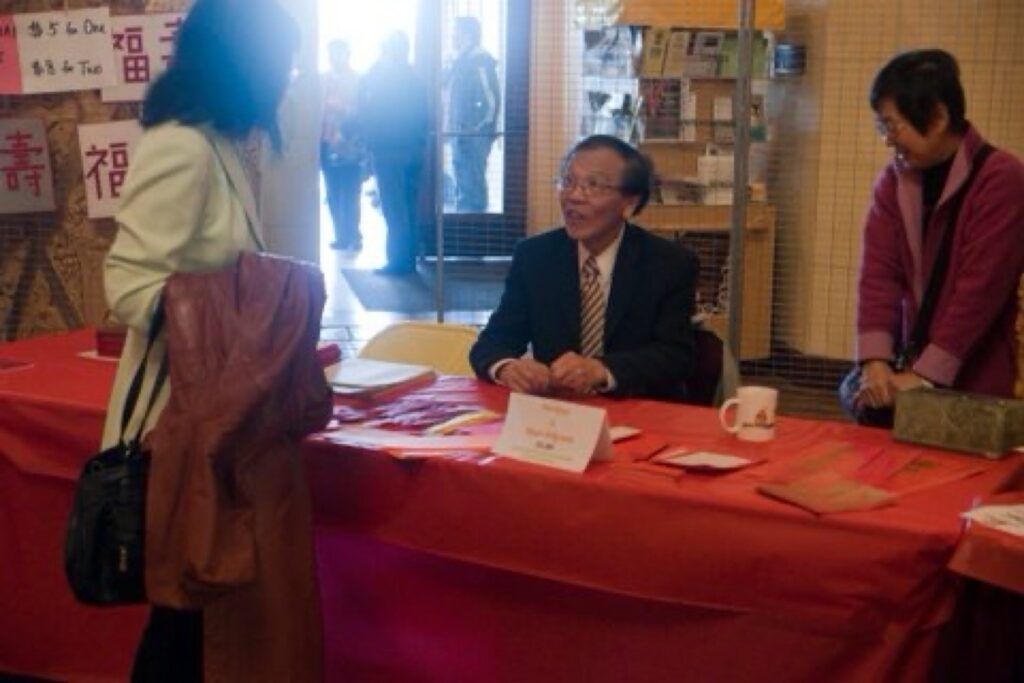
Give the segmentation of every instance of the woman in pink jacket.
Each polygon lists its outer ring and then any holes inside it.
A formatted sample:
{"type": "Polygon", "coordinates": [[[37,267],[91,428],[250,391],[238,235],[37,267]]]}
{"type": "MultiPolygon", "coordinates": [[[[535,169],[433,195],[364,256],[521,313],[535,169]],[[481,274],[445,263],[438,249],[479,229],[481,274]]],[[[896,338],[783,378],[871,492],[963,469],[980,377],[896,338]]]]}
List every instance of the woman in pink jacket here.
{"type": "Polygon", "coordinates": [[[877,73],[869,95],[878,130],[895,157],[878,178],[865,228],[858,289],[856,354],[862,365],[862,379],[856,402],[863,408],[891,407],[897,392],[932,385],[997,396],[1011,396],[1016,376],[1017,343],[1014,326],[1018,308],[1016,292],[1024,269],[1024,165],[1010,153],[1000,150],[977,154],[987,143],[965,117],[965,100],[956,60],[947,52],[932,49],[909,52],[896,56],[877,73]],[[948,261],[935,294],[931,318],[919,345],[902,368],[893,362],[911,339],[942,239],[946,230],[952,230],[948,261]]]}

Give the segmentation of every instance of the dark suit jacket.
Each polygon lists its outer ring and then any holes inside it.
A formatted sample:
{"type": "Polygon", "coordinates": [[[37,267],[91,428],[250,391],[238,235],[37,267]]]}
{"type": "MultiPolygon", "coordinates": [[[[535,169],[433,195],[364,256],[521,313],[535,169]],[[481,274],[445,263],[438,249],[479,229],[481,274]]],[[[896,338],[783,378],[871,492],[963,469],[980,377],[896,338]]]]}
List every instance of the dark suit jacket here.
{"type": "MultiPolygon", "coordinates": [[[[613,270],[611,289],[606,312],[603,361],[614,375],[619,395],[637,395],[680,400],[685,399],[685,382],[692,368],[693,340],[690,321],[695,303],[696,256],[683,247],[627,223],[613,270]]],[[[523,240],[516,249],[502,298],[470,353],[470,361],[479,377],[489,380],[488,369],[498,360],[520,357],[531,344],[535,359],[548,365],[566,352],[580,350],[580,290],[577,245],[562,228],[523,240]]]]}

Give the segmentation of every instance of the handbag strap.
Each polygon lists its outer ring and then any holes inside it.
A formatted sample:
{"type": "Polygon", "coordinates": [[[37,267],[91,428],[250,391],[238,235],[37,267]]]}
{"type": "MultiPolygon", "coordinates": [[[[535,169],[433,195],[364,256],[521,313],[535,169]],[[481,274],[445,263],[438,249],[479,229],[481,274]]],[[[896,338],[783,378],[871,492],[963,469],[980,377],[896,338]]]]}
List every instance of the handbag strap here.
{"type": "Polygon", "coordinates": [[[987,159],[996,148],[984,142],[972,157],[972,167],[966,179],[949,200],[946,229],[943,233],[922,299],[920,309],[903,355],[915,358],[927,344],[931,322],[949,262],[952,242],[958,216],[967,192],[987,159]]]}
{"type": "Polygon", "coordinates": [[[139,443],[142,437],[144,428],[147,423],[152,410],[168,375],[169,369],[168,357],[165,353],[160,365],[156,376],[151,394],[134,439],[133,443],[139,443]]]}
{"type": "Polygon", "coordinates": [[[228,182],[229,187],[241,206],[246,219],[247,228],[250,235],[257,247],[258,251],[262,253],[268,251],[260,233],[255,227],[256,218],[252,215],[241,193],[236,185],[234,177],[227,165],[215,141],[204,131],[208,143],[212,148],[220,166],[223,171],[228,182]]]}
{"type": "Polygon", "coordinates": [[[168,362],[166,354],[161,362],[147,406],[134,440],[130,442],[126,442],[125,437],[131,417],[134,413],[136,404],[141,392],[150,353],[163,326],[164,318],[164,307],[161,299],[157,304],[150,324],[145,351],[127,392],[122,416],[120,441],[124,443],[138,443],[145,425],[168,373],[168,362]]]}

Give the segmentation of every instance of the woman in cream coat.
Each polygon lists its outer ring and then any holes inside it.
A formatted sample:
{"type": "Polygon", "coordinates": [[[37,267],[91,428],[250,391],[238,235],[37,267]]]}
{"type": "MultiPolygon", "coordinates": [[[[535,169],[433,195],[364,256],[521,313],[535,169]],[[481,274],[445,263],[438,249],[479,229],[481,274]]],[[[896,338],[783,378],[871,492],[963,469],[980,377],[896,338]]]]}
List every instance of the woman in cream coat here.
{"type": "MultiPolygon", "coordinates": [[[[149,129],[136,150],[117,215],[119,231],[105,262],[104,277],[107,300],[115,318],[130,328],[119,365],[104,427],[103,447],[114,445],[120,437],[122,409],[128,387],[145,352],[149,324],[166,279],[171,273],[216,270],[232,264],[240,251],[264,249],[255,215],[255,202],[232,140],[210,128],[187,126],[171,120],[149,129]]],[[[128,430],[129,437],[136,433],[165,348],[159,337],[150,356],[141,396],[128,430]]],[[[169,398],[166,383],[147,423],[147,431],[169,398]]]]}
{"type": "MultiPolygon", "coordinates": [[[[294,21],[274,0],[197,0],[180,29],[172,63],[146,94],[142,124],[146,132],[135,151],[116,218],[119,229],[106,261],[104,273],[107,298],[114,317],[130,328],[109,404],[103,438],[104,448],[118,441],[127,388],[144,355],[150,324],[165,282],[171,273],[217,270],[233,264],[241,250],[263,249],[253,196],[235,145],[257,132],[266,133],[276,149],[280,146],[276,114],[289,80],[300,31],[294,21]]],[[[201,614],[155,607],[136,656],[133,680],[202,680],[201,614]]],[[[160,337],[150,354],[145,383],[127,432],[129,439],[137,433],[165,347],[160,337]]],[[[149,431],[170,395],[166,383],[144,428],[149,431]]]]}

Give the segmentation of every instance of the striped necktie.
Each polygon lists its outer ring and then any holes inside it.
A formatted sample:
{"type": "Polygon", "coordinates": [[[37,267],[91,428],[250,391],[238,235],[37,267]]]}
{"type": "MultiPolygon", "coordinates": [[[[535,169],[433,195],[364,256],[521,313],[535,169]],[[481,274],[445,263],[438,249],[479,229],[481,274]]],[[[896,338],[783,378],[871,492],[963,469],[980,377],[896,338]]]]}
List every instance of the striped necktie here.
{"type": "Polygon", "coordinates": [[[603,345],[605,306],[604,295],[601,287],[600,276],[595,257],[590,254],[585,261],[581,275],[581,322],[580,353],[587,357],[598,357],[603,355],[603,345]]]}

